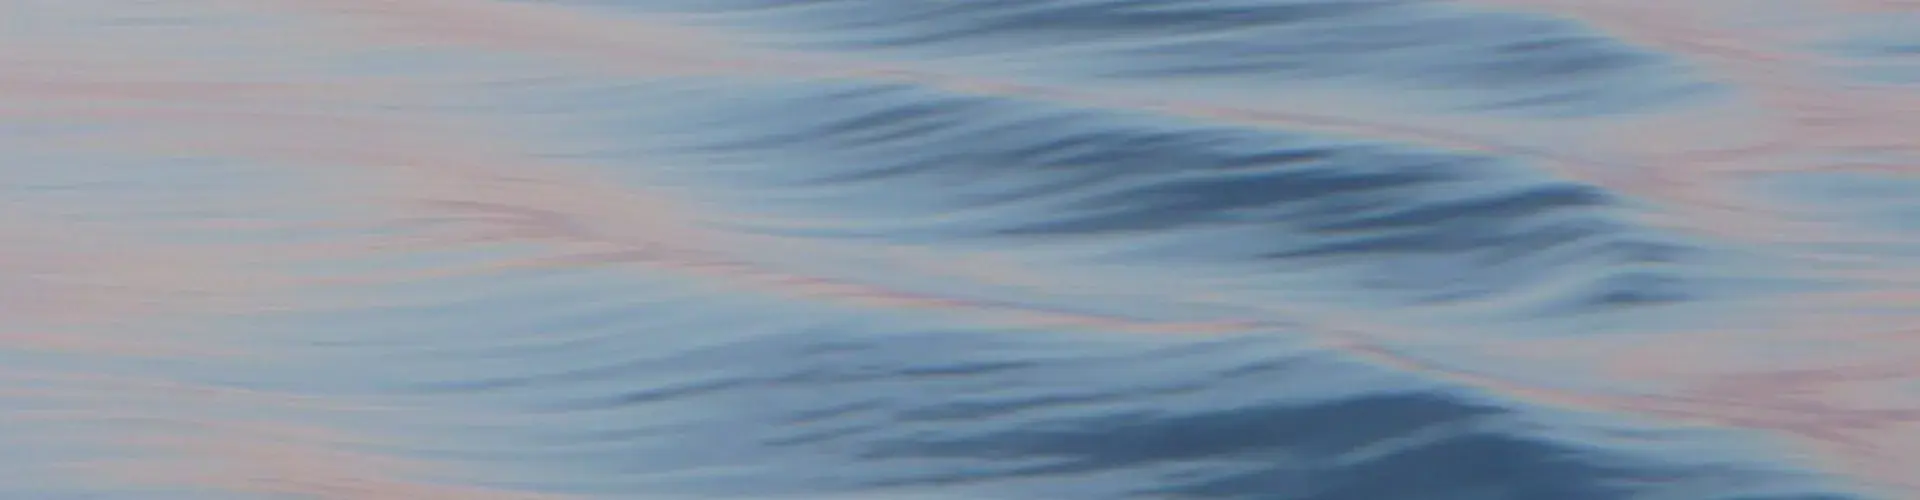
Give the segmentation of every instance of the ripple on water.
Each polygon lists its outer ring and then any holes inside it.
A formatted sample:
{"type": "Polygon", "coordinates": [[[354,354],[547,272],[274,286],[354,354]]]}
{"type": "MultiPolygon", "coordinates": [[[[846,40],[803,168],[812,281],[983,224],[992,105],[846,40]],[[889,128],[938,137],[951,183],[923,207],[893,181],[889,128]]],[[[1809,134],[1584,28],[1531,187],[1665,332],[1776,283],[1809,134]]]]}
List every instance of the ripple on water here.
{"type": "Polygon", "coordinates": [[[1908,40],[1898,17],[1816,16],[1776,37],[1714,15],[1727,4],[1247,0],[438,1],[88,2],[1,10],[0,61],[29,70],[0,75],[0,217],[0,449],[0,468],[38,479],[0,484],[0,494],[37,498],[561,499],[566,498],[1833,499],[1916,491],[1909,336],[1916,285],[1910,149],[1901,135],[1908,40]],[[1694,150],[1779,131],[1784,138],[1724,150],[1694,150]]]}

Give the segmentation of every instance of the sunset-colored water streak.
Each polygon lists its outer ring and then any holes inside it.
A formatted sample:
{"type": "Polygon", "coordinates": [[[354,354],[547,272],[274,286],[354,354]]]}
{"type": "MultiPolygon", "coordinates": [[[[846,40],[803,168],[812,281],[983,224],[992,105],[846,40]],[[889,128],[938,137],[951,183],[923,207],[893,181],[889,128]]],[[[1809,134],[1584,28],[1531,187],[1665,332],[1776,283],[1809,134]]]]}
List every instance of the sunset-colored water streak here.
{"type": "MultiPolygon", "coordinates": [[[[1504,498],[1784,498],[1803,489],[1920,499],[1920,85],[1867,80],[1848,72],[1870,64],[1834,47],[1860,38],[1873,17],[1920,13],[1906,1],[1457,0],[1352,9],[1301,1],[872,5],[875,18],[816,14],[858,3],[523,2],[505,0],[60,1],[0,4],[0,467],[38,478],[19,494],[156,498],[766,498],[934,494],[977,498],[1396,498],[1367,488],[1435,476],[1433,488],[1511,492],[1504,498]],[[1698,78],[1698,94],[1584,116],[1499,113],[1457,95],[1660,70],[1620,63],[1394,84],[1456,93],[1389,94],[1362,68],[1329,69],[1323,82],[1284,73],[1364,43],[1312,30],[1497,15],[1588,33],[1479,30],[1572,61],[1580,50],[1642,50],[1698,78]],[[1329,50],[1223,83],[1139,55],[1204,42],[1294,39],[1329,50]],[[1603,464],[1569,473],[1419,474],[1455,448],[1503,447],[1482,460],[1551,463],[1556,452],[1603,464]],[[1837,479],[1763,491],[1669,481],[1693,468],[1786,468],[1837,479]],[[1205,427],[1252,426],[1247,442],[1300,432],[1266,450],[1216,443],[1205,427]],[[1542,430],[1672,433],[1672,442],[1578,440],[1542,430]],[[1140,75],[1082,70],[1072,60],[1133,57],[1140,75]],[[1454,430],[1488,412],[1539,425],[1454,430]],[[1306,375],[1268,367],[1307,358],[1334,365],[1306,375]],[[1348,402],[1389,405],[1314,426],[1348,402]],[[1255,375],[1259,390],[1195,399],[1255,375]]],[[[1379,48],[1381,65],[1417,64],[1417,48],[1379,48]]]]}

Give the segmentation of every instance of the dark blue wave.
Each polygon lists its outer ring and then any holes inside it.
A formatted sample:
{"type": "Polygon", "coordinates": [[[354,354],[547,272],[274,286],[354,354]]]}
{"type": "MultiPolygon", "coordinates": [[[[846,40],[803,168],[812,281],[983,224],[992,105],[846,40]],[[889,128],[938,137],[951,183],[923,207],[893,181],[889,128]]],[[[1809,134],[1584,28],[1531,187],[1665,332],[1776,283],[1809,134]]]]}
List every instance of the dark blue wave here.
{"type": "Polygon", "coordinates": [[[751,30],[759,37],[785,32],[782,42],[816,50],[874,52],[902,62],[957,67],[1003,67],[1027,77],[1093,78],[1089,82],[1188,86],[1211,81],[1227,87],[1206,87],[1239,95],[1282,92],[1309,83],[1375,88],[1379,91],[1439,97],[1444,108],[1535,116],[1596,116],[1661,109],[1717,94],[1717,87],[1672,57],[1615,40],[1573,21],[1421,0],[1327,1],[1323,0],[1177,1],[986,0],[960,3],[918,0],[879,3],[859,0],[678,2],[668,1],[621,2],[621,7],[702,13],[751,30]]]}
{"type": "Polygon", "coordinates": [[[700,167],[689,177],[706,179],[738,207],[807,221],[758,227],[773,234],[918,242],[975,240],[1017,244],[1045,244],[1118,237],[1142,265],[1168,259],[1238,264],[1268,260],[1272,272],[1312,268],[1332,286],[1420,303],[1462,301],[1523,292],[1547,282],[1581,281],[1546,310],[1557,313],[1694,300],[1709,292],[1691,275],[1711,251],[1635,222],[1641,215],[1631,196],[1530,168],[1529,160],[1441,151],[1368,139],[1204,123],[1138,112],[1074,107],[1014,98],[969,97],[913,87],[832,86],[822,89],[798,86],[762,92],[750,100],[730,93],[672,123],[698,123],[711,132],[666,146],[700,167]]]}

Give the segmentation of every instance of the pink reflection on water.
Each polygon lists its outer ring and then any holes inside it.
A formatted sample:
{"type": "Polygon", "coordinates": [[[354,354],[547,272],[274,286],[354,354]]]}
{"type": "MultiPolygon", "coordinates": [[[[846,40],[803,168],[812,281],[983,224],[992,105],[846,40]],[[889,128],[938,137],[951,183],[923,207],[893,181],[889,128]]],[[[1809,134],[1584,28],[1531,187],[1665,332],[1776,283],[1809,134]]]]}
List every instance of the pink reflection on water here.
{"type": "MultiPolygon", "coordinates": [[[[952,312],[983,321],[1155,333],[1303,331],[1356,356],[1551,403],[1780,434],[1867,479],[1913,487],[1901,474],[1920,469],[1920,400],[1903,384],[1920,375],[1920,313],[1901,314],[1920,302],[1920,275],[1889,271],[1887,261],[1837,252],[1820,257],[1861,263],[1854,272],[1819,275],[1872,289],[1790,296],[1819,308],[1750,304],[1772,324],[1737,324],[1724,331],[1670,331],[1630,338],[1519,341],[1486,349],[1517,358],[1551,359],[1584,376],[1634,389],[1608,393],[1555,388],[1458,369],[1391,348],[1434,340],[1432,331],[1379,325],[1312,309],[1252,308],[1247,319],[1163,321],[891,287],[755,260],[738,249],[788,245],[796,261],[861,258],[868,251],[716,231],[677,193],[623,185],[595,174],[604,166],[550,159],[515,147],[510,127],[398,108],[430,96],[447,82],[340,76],[316,83],[282,82],[209,61],[125,61],[97,52],[108,44],[0,54],[0,62],[24,70],[0,75],[0,119],[109,125],[102,135],[51,140],[41,145],[140,155],[232,157],[307,171],[344,186],[335,202],[368,204],[346,227],[407,228],[405,235],[343,243],[271,246],[218,253],[206,247],[165,246],[75,229],[59,221],[20,219],[0,226],[0,289],[9,304],[0,339],[6,351],[209,357],[250,353],[213,337],[145,335],[141,324],[162,317],[243,313],[295,302],[275,295],[319,284],[372,283],[383,278],[298,278],[268,268],[301,259],[332,260],[447,248],[532,244],[544,254],[500,266],[637,266],[777,294],[861,307],[952,312]],[[1782,358],[1780,344],[1804,349],[1782,358]]],[[[1741,180],[1774,173],[1863,169],[1895,176],[1920,172],[1913,162],[1824,161],[1838,151],[1920,154],[1920,92],[1839,80],[1826,70],[1837,64],[1799,46],[1815,33],[1769,31],[1737,23],[1751,2],[1487,0],[1467,3],[1537,10],[1585,22],[1618,37],[1681,56],[1741,94],[1735,105],[1627,120],[1572,146],[1504,142],[1506,134],[1342,116],[1338,113],[1236,106],[1042,85],[762,49],[714,32],[529,3],[442,0],[209,2],[194,5],[299,14],[316,51],[378,50],[384,44],[418,43],[570,58],[598,71],[630,77],[718,74],[917,83],[953,91],[1152,112],[1236,124],[1337,133],[1534,160],[1542,169],[1655,200],[1657,223],[1779,245],[1895,238],[1794,217],[1792,208],[1741,190],[1741,180]],[[324,16],[349,23],[342,30],[313,19],[324,16]]],[[[115,444],[148,455],[81,467],[130,481],[331,499],[536,498],[525,494],[443,485],[405,477],[439,474],[429,465],[340,447],[370,438],[335,429],[190,416],[194,432],[132,432],[115,444]]],[[[120,420],[158,410],[106,404],[116,394],[190,393],[175,403],[201,406],[208,397],[245,407],[320,411],[284,396],[163,381],[67,380],[58,392],[0,391],[2,397],[99,394],[45,415],[120,420]]],[[[1094,287],[1010,261],[975,261],[960,269],[941,269],[943,259],[903,256],[889,262],[902,271],[1046,291],[1094,287]]],[[[1910,9],[1913,2],[1880,1],[1816,2],[1849,8],[1910,9]]]]}
{"type": "Polygon", "coordinates": [[[491,500],[552,500],[558,496],[459,485],[427,478],[448,476],[447,471],[427,462],[351,449],[394,442],[336,428],[292,421],[311,416],[353,413],[378,420],[397,408],[322,397],[104,375],[0,370],[0,379],[9,386],[36,388],[0,391],[0,402],[34,408],[8,412],[8,423],[66,436],[70,444],[104,445],[110,451],[93,458],[50,464],[49,473],[156,488],[187,488],[251,494],[287,495],[330,500],[453,498],[491,500]],[[276,414],[285,420],[261,419],[276,414]]]}
{"type": "MultiPolygon", "coordinates": [[[[505,44],[513,50],[566,57],[593,64],[594,69],[621,75],[658,76],[723,69],[738,74],[795,78],[818,78],[910,83],[959,93],[1045,100],[1074,105],[1088,105],[1307,132],[1343,134],[1472,152],[1490,153],[1527,159],[1558,175],[1610,186],[1619,167],[1609,162],[1525,144],[1509,144],[1487,135],[1463,132],[1444,124],[1408,125],[1408,115],[1365,120],[1343,115],[1339,107],[1320,112],[1300,108],[1311,102],[1295,103],[1290,110],[1246,104],[1228,105],[1162,98],[1138,92],[1103,92],[1096,89],[1040,85],[803,53],[772,51],[747,44],[734,35],[649,22],[646,18],[599,16],[571,11],[572,7],[491,1],[459,2],[450,1],[408,2],[370,0],[342,3],[287,0],[274,4],[341,16],[378,28],[378,33],[414,40],[487,48],[505,44]],[[689,53],[698,53],[697,64],[687,62],[689,53]]],[[[1660,191],[1627,189],[1657,196],[1660,191]]],[[[1525,125],[1512,126],[1514,132],[1525,130],[1525,125]]]]}
{"type": "Polygon", "coordinates": [[[219,334],[195,339],[176,332],[169,322],[186,316],[251,310],[264,305],[258,294],[275,292],[286,283],[268,275],[234,268],[217,256],[193,249],[156,245],[84,232],[87,225],[33,221],[7,217],[0,224],[0,298],[8,308],[0,322],[0,345],[8,349],[39,349],[137,356],[231,356],[242,352],[236,345],[219,342],[219,334]]]}
{"type": "Polygon", "coordinates": [[[495,229],[463,244],[530,242],[547,244],[564,253],[585,253],[554,262],[635,262],[760,285],[775,292],[893,307],[970,310],[1009,315],[1021,322],[1055,326],[1065,324],[1134,330],[1212,331],[1243,328],[1241,321],[1163,324],[1105,316],[1035,310],[1024,306],[940,297],[778,270],[724,256],[737,238],[698,227],[699,218],[666,196],[597,179],[592,165],[557,164],[514,150],[478,127],[416,114],[326,111],[318,104],[286,94],[277,109],[254,111],[128,107],[47,108],[11,111],[10,116],[110,122],[121,126],[144,125],[108,140],[91,136],[71,145],[173,155],[233,155],[278,163],[300,163],[336,169],[335,176],[353,179],[360,190],[398,210],[391,215],[404,222],[458,221],[490,225],[495,229]],[[192,123],[193,127],[167,127],[168,123],[192,123]]]}
{"type": "Polygon", "coordinates": [[[430,475],[435,468],[424,463],[371,453],[345,451],[336,445],[337,438],[314,440],[294,436],[324,431],[303,429],[242,432],[243,427],[233,422],[220,422],[218,430],[210,430],[203,435],[153,434],[128,439],[118,444],[154,455],[143,460],[105,460],[71,468],[121,480],[164,487],[190,487],[249,494],[286,495],[325,500],[407,500],[432,499],[515,500],[556,500],[565,496],[511,491],[409,478],[430,475]]]}

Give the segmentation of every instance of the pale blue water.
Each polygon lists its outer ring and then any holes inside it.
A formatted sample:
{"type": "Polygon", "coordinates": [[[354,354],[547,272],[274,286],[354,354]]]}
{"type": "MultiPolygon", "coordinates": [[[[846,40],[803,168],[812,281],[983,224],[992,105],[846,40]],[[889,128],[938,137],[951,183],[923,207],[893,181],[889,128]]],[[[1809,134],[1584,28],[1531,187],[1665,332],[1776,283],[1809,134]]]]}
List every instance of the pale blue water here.
{"type": "Polygon", "coordinates": [[[0,499],[1135,499],[1470,500],[1920,498],[1920,392],[1915,392],[1920,333],[1920,6],[1895,1],[1221,0],[555,0],[0,1],[0,397],[0,499]]]}

